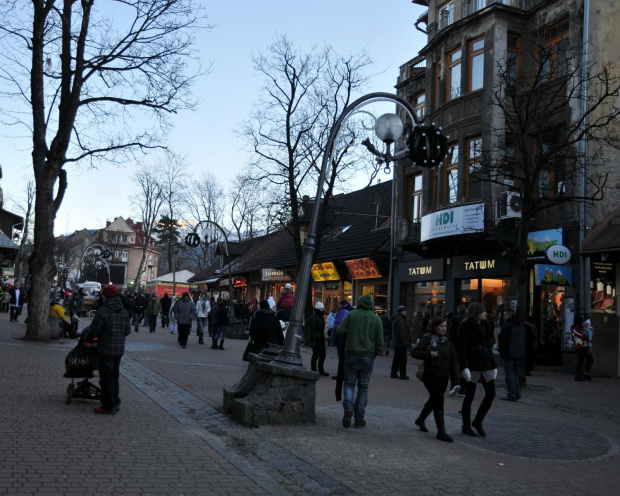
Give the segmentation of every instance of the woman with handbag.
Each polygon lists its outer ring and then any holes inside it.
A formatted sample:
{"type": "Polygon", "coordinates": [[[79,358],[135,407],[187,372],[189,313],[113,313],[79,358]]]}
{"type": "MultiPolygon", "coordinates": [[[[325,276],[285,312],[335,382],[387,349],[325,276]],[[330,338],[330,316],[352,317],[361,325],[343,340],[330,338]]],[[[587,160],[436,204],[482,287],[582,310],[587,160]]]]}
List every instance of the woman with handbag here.
{"type": "Polygon", "coordinates": [[[454,345],[447,337],[447,322],[444,317],[433,317],[429,325],[429,331],[416,345],[411,354],[413,358],[424,360],[422,378],[424,385],[429,393],[429,398],[415,422],[422,432],[428,432],[425,421],[429,414],[433,412],[437,429],[436,439],[448,442],[453,442],[453,438],[446,433],[444,421],[444,394],[447,388],[448,380],[451,379],[453,384],[457,383],[459,374],[457,357],[454,345]]]}
{"type": "Polygon", "coordinates": [[[495,395],[495,380],[497,376],[497,366],[495,362],[492,349],[494,341],[493,334],[493,328],[487,318],[486,308],[482,303],[474,302],[468,308],[466,316],[459,326],[457,344],[457,354],[462,376],[465,381],[465,397],[462,407],[462,433],[471,436],[477,436],[472,427],[477,431],[480,436],[485,437],[486,433],[482,427],[482,423],[493,402],[495,395]],[[479,407],[473,422],[470,420],[472,403],[476,392],[476,386],[478,382],[482,383],[485,395],[479,407]]]}

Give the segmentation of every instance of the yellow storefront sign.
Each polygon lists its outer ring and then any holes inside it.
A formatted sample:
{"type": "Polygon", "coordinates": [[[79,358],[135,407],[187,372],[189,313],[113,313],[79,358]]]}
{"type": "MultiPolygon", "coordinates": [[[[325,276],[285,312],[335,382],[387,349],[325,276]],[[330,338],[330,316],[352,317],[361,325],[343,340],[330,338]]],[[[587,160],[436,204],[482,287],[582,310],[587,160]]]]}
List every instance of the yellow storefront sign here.
{"type": "Polygon", "coordinates": [[[340,280],[340,276],[333,262],[327,262],[321,263],[313,264],[311,270],[312,276],[314,281],[317,282],[337,280],[340,280]]]}

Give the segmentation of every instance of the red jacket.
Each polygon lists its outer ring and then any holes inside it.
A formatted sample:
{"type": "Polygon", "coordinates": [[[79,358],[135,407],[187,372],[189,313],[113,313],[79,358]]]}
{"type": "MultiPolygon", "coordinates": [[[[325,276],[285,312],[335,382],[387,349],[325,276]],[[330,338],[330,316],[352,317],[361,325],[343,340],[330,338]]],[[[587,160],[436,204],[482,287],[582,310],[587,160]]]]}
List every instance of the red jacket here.
{"type": "Polygon", "coordinates": [[[276,307],[278,310],[283,309],[288,310],[292,310],[294,301],[294,297],[295,297],[293,292],[282,292],[277,302],[276,307]]]}

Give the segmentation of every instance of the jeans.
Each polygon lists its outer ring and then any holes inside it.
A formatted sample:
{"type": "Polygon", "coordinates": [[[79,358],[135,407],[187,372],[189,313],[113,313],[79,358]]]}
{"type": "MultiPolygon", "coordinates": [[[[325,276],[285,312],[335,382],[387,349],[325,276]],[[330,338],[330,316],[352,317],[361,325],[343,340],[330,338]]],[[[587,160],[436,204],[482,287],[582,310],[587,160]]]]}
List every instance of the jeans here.
{"type": "Polygon", "coordinates": [[[136,312],[133,316],[133,320],[132,324],[133,324],[135,328],[135,332],[138,332],[139,330],[139,325],[143,317],[143,314],[141,313],[136,312]]]}
{"type": "Polygon", "coordinates": [[[344,395],[343,406],[345,411],[353,409],[355,419],[364,419],[365,410],[368,398],[368,387],[374,364],[374,358],[370,357],[345,357],[344,362],[344,395]],[[356,382],[358,387],[357,396],[353,395],[356,382]]]}
{"type": "Polygon", "coordinates": [[[17,321],[17,319],[21,313],[21,307],[17,306],[11,306],[10,309],[10,320],[13,321],[17,321]]]}
{"type": "Polygon", "coordinates": [[[205,328],[207,325],[207,317],[197,317],[197,332],[201,339],[203,338],[205,328]]]}
{"type": "Polygon", "coordinates": [[[508,359],[504,361],[504,365],[505,379],[507,391],[507,397],[514,400],[517,400],[521,398],[521,393],[519,385],[519,379],[518,375],[520,362],[517,360],[512,360],[508,359]]]}
{"type": "Polygon", "coordinates": [[[218,329],[216,336],[216,340],[220,339],[218,340],[224,341],[226,336],[226,325],[220,325],[219,324],[218,329]]]}
{"type": "Polygon", "coordinates": [[[101,395],[101,400],[102,408],[108,411],[119,409],[121,401],[119,395],[119,373],[121,358],[123,357],[98,356],[98,366],[100,379],[101,395]]]}
{"type": "Polygon", "coordinates": [[[164,327],[169,326],[169,320],[170,322],[169,315],[165,313],[162,313],[161,318],[161,326],[164,327]]]}

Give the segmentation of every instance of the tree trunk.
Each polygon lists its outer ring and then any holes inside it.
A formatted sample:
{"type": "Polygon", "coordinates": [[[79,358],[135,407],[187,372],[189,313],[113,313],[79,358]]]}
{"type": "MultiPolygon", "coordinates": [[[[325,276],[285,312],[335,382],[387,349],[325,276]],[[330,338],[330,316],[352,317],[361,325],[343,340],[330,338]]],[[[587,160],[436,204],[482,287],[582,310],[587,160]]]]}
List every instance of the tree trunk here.
{"type": "Polygon", "coordinates": [[[35,208],[34,241],[33,252],[29,261],[31,276],[30,290],[28,296],[28,324],[25,339],[33,341],[50,341],[49,321],[49,304],[51,285],[56,269],[53,256],[55,247],[54,224],[57,209],[66,187],[66,181],[61,181],[57,198],[54,200],[54,186],[58,177],[54,167],[44,161],[39,167],[35,167],[36,193],[36,204],[39,208],[35,208]]]}

